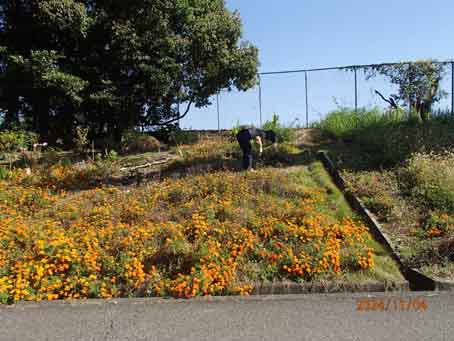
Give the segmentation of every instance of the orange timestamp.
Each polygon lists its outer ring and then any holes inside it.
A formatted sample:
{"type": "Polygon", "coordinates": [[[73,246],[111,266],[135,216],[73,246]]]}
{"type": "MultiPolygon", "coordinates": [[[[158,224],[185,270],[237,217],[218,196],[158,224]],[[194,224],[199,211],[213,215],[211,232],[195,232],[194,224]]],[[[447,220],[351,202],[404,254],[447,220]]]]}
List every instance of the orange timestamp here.
{"type": "Polygon", "coordinates": [[[403,311],[401,312],[410,311],[418,311],[422,312],[427,310],[428,306],[427,301],[423,298],[418,297],[416,298],[402,298],[391,297],[387,298],[360,298],[357,302],[356,310],[361,312],[374,311],[403,311]]]}

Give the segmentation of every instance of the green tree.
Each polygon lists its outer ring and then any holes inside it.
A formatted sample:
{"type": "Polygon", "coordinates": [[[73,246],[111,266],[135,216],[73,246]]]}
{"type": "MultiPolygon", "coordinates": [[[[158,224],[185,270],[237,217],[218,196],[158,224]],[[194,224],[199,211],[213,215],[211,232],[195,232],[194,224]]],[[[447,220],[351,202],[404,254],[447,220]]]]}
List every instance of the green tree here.
{"type": "Polygon", "coordinates": [[[398,86],[398,93],[391,97],[397,102],[401,102],[408,106],[415,112],[420,115],[422,120],[426,121],[429,117],[433,104],[439,101],[445,94],[440,89],[440,82],[443,76],[444,69],[442,64],[429,60],[410,63],[386,64],[376,66],[366,69],[366,73],[369,78],[373,77],[378,74],[382,75],[390,79],[392,83],[398,86]]]}
{"type": "Polygon", "coordinates": [[[241,41],[241,21],[238,13],[228,11],[223,0],[85,0],[0,0],[0,44],[2,53],[0,61],[0,91],[3,95],[0,101],[0,111],[6,112],[5,123],[16,122],[22,117],[45,138],[54,128],[67,137],[78,124],[89,127],[93,136],[109,135],[119,141],[124,130],[139,126],[152,127],[173,124],[188,114],[192,106],[201,107],[209,105],[209,98],[220,90],[236,88],[246,90],[255,85],[258,61],[258,50],[249,43],[241,41]]]}
{"type": "Polygon", "coordinates": [[[81,43],[86,36],[89,23],[85,5],[71,0],[23,1],[1,0],[0,5],[0,19],[2,23],[0,35],[0,43],[2,55],[1,62],[0,87],[3,93],[0,110],[6,111],[5,123],[9,125],[18,123],[20,115],[28,121],[30,128],[38,132],[44,139],[48,139],[51,128],[58,127],[61,134],[61,122],[67,121],[71,122],[72,118],[68,117],[82,102],[81,91],[87,86],[88,82],[82,78],[77,66],[81,52],[81,43]]]}

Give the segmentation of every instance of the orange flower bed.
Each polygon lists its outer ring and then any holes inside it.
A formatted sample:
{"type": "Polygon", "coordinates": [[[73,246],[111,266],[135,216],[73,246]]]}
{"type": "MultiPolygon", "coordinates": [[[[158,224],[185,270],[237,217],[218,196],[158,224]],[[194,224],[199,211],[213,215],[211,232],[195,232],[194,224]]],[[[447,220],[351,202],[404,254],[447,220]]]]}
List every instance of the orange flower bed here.
{"type": "MultiPolygon", "coordinates": [[[[167,180],[127,191],[107,187],[73,193],[55,191],[55,187],[28,187],[21,176],[8,182],[0,182],[0,302],[5,303],[24,300],[40,300],[150,296],[192,297],[206,295],[249,294],[254,281],[283,279],[306,281],[339,275],[346,271],[362,271],[374,267],[373,252],[366,244],[370,236],[365,226],[348,218],[338,222],[332,217],[321,213],[320,207],[326,204],[326,192],[310,187],[273,170],[265,170],[252,174],[222,172],[176,180],[167,180]]],[[[67,169],[60,167],[51,171],[54,178],[68,178],[67,169]]]]}

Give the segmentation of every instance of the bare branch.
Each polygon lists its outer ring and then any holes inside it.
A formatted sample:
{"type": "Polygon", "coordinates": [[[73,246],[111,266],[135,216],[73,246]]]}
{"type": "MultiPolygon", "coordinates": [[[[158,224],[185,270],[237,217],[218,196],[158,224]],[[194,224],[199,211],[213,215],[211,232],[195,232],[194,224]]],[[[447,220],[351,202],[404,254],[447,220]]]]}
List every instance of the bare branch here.
{"type": "Polygon", "coordinates": [[[375,90],[375,93],[379,95],[383,100],[389,104],[394,108],[396,109],[398,108],[396,103],[393,98],[387,99],[377,90],[375,90]]]}
{"type": "Polygon", "coordinates": [[[193,98],[191,98],[185,111],[183,115],[180,115],[176,118],[174,118],[168,121],[161,123],[154,124],[157,126],[164,126],[175,122],[185,117],[189,112],[191,106],[193,102],[193,98]]]}

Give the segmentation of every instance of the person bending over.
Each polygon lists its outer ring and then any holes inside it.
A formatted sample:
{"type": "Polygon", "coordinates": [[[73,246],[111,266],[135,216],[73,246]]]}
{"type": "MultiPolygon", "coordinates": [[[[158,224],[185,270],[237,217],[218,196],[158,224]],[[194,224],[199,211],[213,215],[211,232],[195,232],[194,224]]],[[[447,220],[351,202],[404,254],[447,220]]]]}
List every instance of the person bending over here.
{"type": "Polygon", "coordinates": [[[254,127],[244,128],[239,131],[236,137],[241,149],[243,153],[243,169],[248,170],[253,170],[252,165],[253,158],[252,153],[252,149],[251,140],[254,139],[259,147],[259,153],[262,154],[263,150],[263,140],[269,141],[274,144],[276,141],[276,136],[274,132],[270,130],[264,130],[258,129],[254,127]]]}

